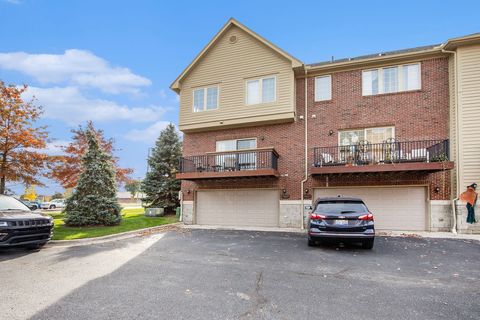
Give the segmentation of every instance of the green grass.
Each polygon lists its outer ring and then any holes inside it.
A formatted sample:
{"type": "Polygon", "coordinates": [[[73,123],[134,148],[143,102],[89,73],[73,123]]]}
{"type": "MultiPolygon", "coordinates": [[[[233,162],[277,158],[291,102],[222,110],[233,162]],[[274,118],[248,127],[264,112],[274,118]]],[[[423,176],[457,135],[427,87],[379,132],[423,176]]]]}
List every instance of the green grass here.
{"type": "Polygon", "coordinates": [[[53,217],[55,222],[53,240],[68,240],[99,237],[118,233],[140,229],[178,222],[175,216],[153,217],[144,217],[144,208],[126,208],[122,210],[122,222],[117,226],[82,227],[66,227],[63,220],[64,216],[61,212],[48,213],[53,217]]]}

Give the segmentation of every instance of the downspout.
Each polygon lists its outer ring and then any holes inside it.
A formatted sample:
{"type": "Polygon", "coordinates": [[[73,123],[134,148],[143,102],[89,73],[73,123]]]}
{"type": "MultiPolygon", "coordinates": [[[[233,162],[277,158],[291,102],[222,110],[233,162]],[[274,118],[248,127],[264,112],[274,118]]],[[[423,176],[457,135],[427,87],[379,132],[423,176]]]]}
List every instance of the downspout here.
{"type": "Polygon", "coordinates": [[[305,229],[304,216],[304,186],[305,183],[308,179],[308,88],[307,69],[304,65],[305,78],[304,83],[304,123],[305,129],[304,127],[305,155],[305,164],[304,162],[305,170],[305,174],[304,178],[301,182],[301,226],[302,230],[305,229]]]}
{"type": "MultiPolygon", "coordinates": [[[[452,51],[446,50],[442,48],[441,52],[446,53],[453,54],[454,62],[455,89],[454,93],[455,97],[455,131],[456,135],[455,137],[456,151],[455,149],[456,157],[456,168],[457,172],[456,176],[457,194],[460,185],[459,176],[460,176],[459,171],[460,173],[459,166],[459,127],[458,123],[459,119],[458,100],[459,99],[458,94],[458,74],[457,51],[452,51]]],[[[456,197],[452,200],[452,204],[453,225],[451,231],[453,234],[457,234],[457,216],[456,201],[459,199],[456,197]]]]}
{"type": "Polygon", "coordinates": [[[182,222],[183,220],[183,191],[180,190],[179,192],[180,204],[180,212],[179,221],[182,222]]]}

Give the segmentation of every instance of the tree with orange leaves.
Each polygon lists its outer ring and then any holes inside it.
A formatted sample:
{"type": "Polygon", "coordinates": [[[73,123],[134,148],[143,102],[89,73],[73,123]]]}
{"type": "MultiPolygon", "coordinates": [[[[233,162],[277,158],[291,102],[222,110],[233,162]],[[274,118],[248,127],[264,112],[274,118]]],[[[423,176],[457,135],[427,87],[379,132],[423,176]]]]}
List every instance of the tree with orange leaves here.
{"type": "Polygon", "coordinates": [[[6,182],[18,182],[28,185],[43,185],[39,178],[43,175],[47,164],[48,156],[40,150],[45,148],[48,137],[48,133],[45,131],[46,127],[34,127],[34,123],[38,120],[42,112],[42,108],[35,105],[33,99],[28,102],[24,101],[21,96],[27,89],[26,85],[19,88],[13,85],[7,86],[0,80],[0,194],[4,194],[6,190],[6,182]]]}
{"type": "Polygon", "coordinates": [[[116,181],[119,183],[126,183],[129,179],[129,175],[134,171],[129,168],[120,168],[118,165],[118,158],[113,156],[114,148],[114,139],[106,139],[104,136],[103,130],[95,129],[92,121],[89,121],[84,129],[82,126],[72,130],[73,135],[72,142],[62,148],[64,155],[53,156],[51,160],[49,177],[55,180],[59,183],[66,189],[76,187],[78,179],[82,171],[82,158],[88,148],[88,142],[86,132],[89,130],[94,133],[98,141],[100,149],[111,156],[111,157],[116,174],[116,181]]]}

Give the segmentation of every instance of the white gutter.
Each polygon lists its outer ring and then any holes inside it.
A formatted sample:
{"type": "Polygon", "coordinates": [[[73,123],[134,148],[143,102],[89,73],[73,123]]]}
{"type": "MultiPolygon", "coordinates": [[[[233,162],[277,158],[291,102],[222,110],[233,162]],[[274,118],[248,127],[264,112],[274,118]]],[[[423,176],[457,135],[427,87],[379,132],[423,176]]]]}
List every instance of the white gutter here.
{"type": "MultiPolygon", "coordinates": [[[[456,185],[457,187],[455,191],[458,192],[460,186],[460,182],[459,178],[460,174],[459,149],[459,124],[458,126],[459,119],[458,98],[459,100],[458,93],[458,74],[457,51],[449,51],[442,48],[441,51],[444,53],[448,53],[453,54],[454,59],[455,93],[454,91],[455,99],[455,132],[456,136],[455,139],[456,151],[455,149],[456,157],[455,169],[456,171],[456,185]]],[[[457,234],[457,217],[456,202],[458,199],[456,196],[452,201],[452,205],[453,225],[451,231],[452,233],[457,234]]]]}
{"type": "Polygon", "coordinates": [[[456,198],[452,200],[452,207],[453,219],[453,223],[451,231],[453,234],[457,234],[457,223],[456,206],[456,201],[459,199],[457,198],[456,198]]]}
{"type": "Polygon", "coordinates": [[[183,193],[180,189],[179,193],[180,203],[180,212],[179,221],[182,222],[183,220],[183,193]]]}
{"type": "Polygon", "coordinates": [[[308,87],[307,70],[304,66],[305,75],[304,86],[304,95],[305,93],[304,100],[304,123],[305,127],[304,131],[305,147],[305,164],[304,162],[305,170],[305,174],[304,178],[301,182],[301,230],[305,229],[304,220],[304,212],[305,208],[304,203],[304,185],[308,178],[308,87]]]}

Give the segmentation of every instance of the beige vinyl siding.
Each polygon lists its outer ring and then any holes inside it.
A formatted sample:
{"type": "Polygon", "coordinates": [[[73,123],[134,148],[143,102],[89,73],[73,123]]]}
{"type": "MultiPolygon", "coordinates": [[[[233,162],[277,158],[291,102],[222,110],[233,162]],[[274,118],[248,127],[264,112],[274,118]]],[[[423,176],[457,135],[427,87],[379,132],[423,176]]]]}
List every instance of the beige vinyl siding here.
{"type": "MultiPolygon", "coordinates": [[[[450,110],[450,119],[449,128],[450,136],[449,134],[450,152],[450,160],[456,163],[457,161],[457,148],[456,121],[456,106],[455,75],[455,59],[452,54],[449,59],[449,94],[450,102],[449,100],[450,110]]],[[[455,198],[457,194],[457,170],[456,168],[453,170],[451,170],[451,183],[452,187],[451,190],[452,194],[452,198],[455,198]]],[[[455,166],[458,167],[458,165],[455,166]]]]}
{"type": "Polygon", "coordinates": [[[266,122],[270,119],[275,120],[293,120],[294,114],[294,74],[291,62],[274,51],[236,26],[232,26],[226,31],[187,75],[181,84],[180,101],[180,130],[188,130],[233,125],[239,125],[259,121],[266,122]],[[262,77],[265,76],[276,76],[276,102],[252,105],[246,105],[246,80],[250,78],[262,77]],[[219,104],[217,110],[194,113],[192,105],[193,89],[197,87],[204,87],[213,84],[219,85],[219,104]],[[230,43],[229,38],[233,35],[237,36],[237,42],[230,43]]]}
{"type": "Polygon", "coordinates": [[[458,121],[459,129],[459,157],[458,161],[459,165],[459,191],[464,189],[466,185],[480,181],[480,78],[480,45],[460,47],[457,49],[458,59],[458,99],[459,117],[458,121]]]}

